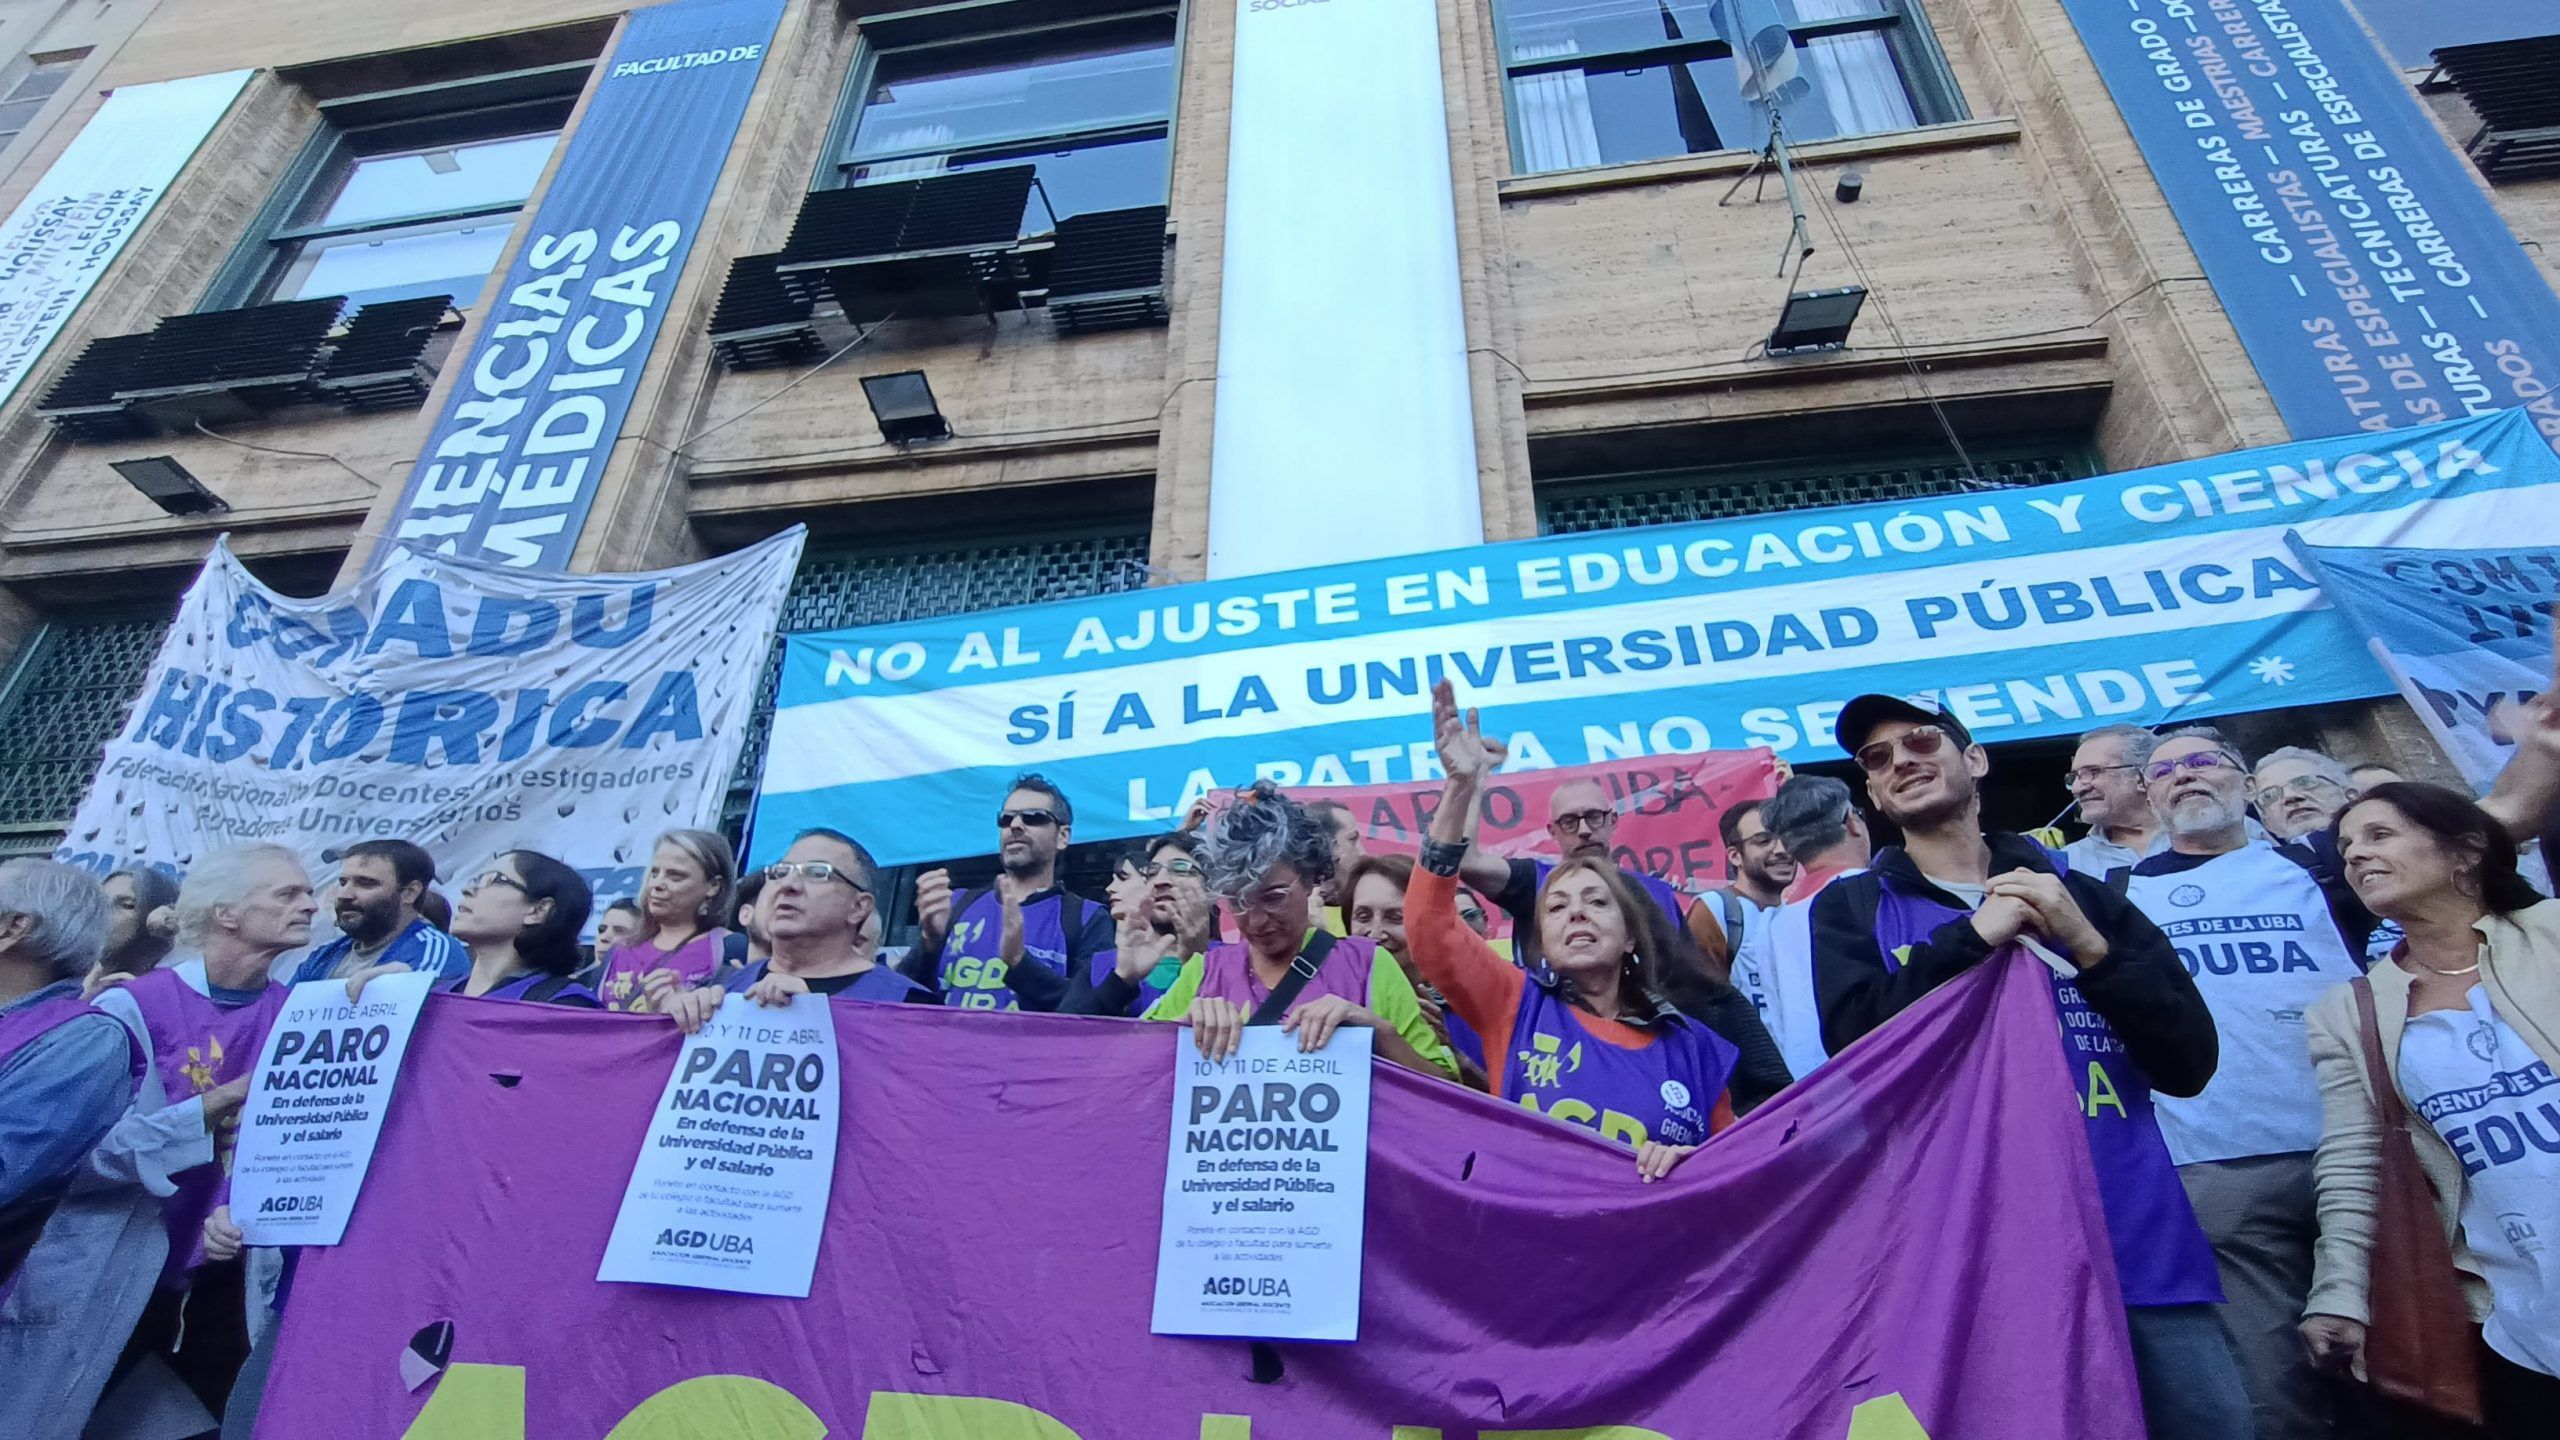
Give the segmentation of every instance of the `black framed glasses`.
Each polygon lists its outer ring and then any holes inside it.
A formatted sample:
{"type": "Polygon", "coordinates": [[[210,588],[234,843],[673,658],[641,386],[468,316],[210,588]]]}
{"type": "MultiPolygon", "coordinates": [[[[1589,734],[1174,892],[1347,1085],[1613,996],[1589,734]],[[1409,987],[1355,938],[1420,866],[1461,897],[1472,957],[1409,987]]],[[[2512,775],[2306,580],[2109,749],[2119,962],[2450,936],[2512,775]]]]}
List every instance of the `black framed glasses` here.
{"type": "Polygon", "coordinates": [[[2145,769],[2146,779],[2156,782],[2168,779],[2179,770],[2206,770],[2225,768],[2237,771],[2241,769],[2240,763],[2232,756],[2217,750],[2199,750],[2173,759],[2153,760],[2145,769]]]}
{"type": "Polygon", "coordinates": [[[476,892],[491,885],[501,885],[515,890],[530,897],[529,887],[517,877],[505,871],[493,868],[470,878],[461,887],[464,893],[476,892]]]}
{"type": "Polygon", "coordinates": [[[1595,833],[1613,818],[1614,811],[1604,808],[1596,808],[1557,816],[1551,822],[1551,827],[1579,833],[1595,833]]]}
{"type": "Polygon", "coordinates": [[[765,867],[763,873],[768,883],[778,883],[796,877],[819,882],[831,880],[838,881],[861,893],[868,894],[872,893],[868,886],[854,879],[847,870],[832,863],[823,861],[795,862],[773,862],[765,867]]]}
{"type": "Polygon", "coordinates": [[[1027,829],[1049,828],[1060,823],[1060,818],[1054,811],[1043,808],[1016,809],[1001,810],[997,821],[998,829],[1006,829],[1018,824],[1027,829]]]}

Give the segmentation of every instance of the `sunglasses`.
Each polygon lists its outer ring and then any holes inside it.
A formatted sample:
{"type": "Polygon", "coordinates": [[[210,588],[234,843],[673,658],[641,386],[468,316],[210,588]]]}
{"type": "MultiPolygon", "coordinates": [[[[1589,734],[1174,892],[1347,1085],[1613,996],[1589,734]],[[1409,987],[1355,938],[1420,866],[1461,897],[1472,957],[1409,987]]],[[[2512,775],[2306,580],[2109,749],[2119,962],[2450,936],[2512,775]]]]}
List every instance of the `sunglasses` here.
{"type": "Polygon", "coordinates": [[[869,887],[857,881],[844,869],[829,862],[775,862],[765,867],[763,873],[768,883],[779,883],[797,876],[813,881],[837,880],[864,894],[872,893],[869,887]]]}
{"type": "Polygon", "coordinates": [[[1897,748],[1916,758],[1934,755],[1947,745],[1952,738],[1947,731],[1936,725],[1913,725],[1894,739],[1875,741],[1862,746],[1855,752],[1855,759],[1863,771],[1870,774],[1880,774],[1891,765],[1897,748]]]}
{"type": "Polygon", "coordinates": [[[2201,750],[2173,759],[2152,761],[2143,772],[2149,781],[2156,782],[2168,779],[2179,770],[2209,770],[2219,768],[2240,769],[2238,762],[2223,752],[2212,750],[2201,750]]]}
{"type": "Polygon", "coordinates": [[[1172,859],[1150,864],[1140,868],[1138,872],[1141,876],[1152,879],[1167,875],[1179,877],[1197,876],[1205,873],[1205,867],[1191,859],[1172,859]]]}
{"type": "Polygon", "coordinates": [[[1005,829],[1017,824],[1030,829],[1048,828],[1060,823],[1059,817],[1051,810],[1039,808],[1017,810],[1005,810],[1000,812],[997,822],[999,829],[1005,829]]]}

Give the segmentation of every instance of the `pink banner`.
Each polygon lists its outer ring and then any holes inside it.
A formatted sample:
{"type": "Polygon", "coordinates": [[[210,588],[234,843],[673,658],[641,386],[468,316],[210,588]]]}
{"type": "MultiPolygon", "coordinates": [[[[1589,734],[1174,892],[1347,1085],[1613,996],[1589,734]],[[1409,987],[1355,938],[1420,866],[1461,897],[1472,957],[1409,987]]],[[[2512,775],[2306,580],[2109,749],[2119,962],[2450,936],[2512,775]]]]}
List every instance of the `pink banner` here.
{"type": "MultiPolygon", "coordinates": [[[[1554,857],[1559,851],[1548,828],[1550,796],[1561,786],[1578,780],[1599,783],[1619,817],[1612,850],[1624,868],[1657,876],[1693,893],[1725,881],[1727,868],[1718,822],[1730,806],[1771,795],[1777,783],[1775,754],[1767,749],[1679,754],[1510,773],[1499,776],[1484,794],[1480,845],[1507,858],[1554,857]]],[[[1360,820],[1372,851],[1414,854],[1436,806],[1444,782],[1434,779],[1414,783],[1343,787],[1293,787],[1289,794],[1302,802],[1328,798],[1346,804],[1360,820]]]]}
{"type": "Polygon", "coordinates": [[[1640,1186],[1627,1151],[1489,1098],[1388,1066],[1377,1072],[1360,1339],[1330,1346],[1157,1338],[1148,1329],[1178,1029],[1162,1025],[839,1002],[845,1110],[834,1192],[812,1296],[776,1300],[593,1280],[677,1036],[668,1021],[438,996],[429,1003],[345,1245],[303,1253],[258,1434],[265,1440],[817,1440],[1531,1440],[1921,1440],[2139,1440],[2142,1426],[2113,1271],[2043,969],[2016,955],[1957,981],[1708,1144],[1663,1185],[1640,1186]],[[432,1365],[402,1358],[423,1331],[432,1365]]]}

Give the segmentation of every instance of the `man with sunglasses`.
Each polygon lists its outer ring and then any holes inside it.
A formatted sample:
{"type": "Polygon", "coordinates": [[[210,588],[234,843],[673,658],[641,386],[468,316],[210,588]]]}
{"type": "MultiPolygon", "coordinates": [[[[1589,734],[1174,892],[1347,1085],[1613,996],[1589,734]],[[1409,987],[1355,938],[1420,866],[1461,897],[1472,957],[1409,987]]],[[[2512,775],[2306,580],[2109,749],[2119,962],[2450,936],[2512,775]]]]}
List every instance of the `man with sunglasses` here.
{"type": "Polygon", "coordinates": [[[2221,1059],[2211,1084],[2193,1098],[2161,1096],[2156,1107],[2168,1150],[2213,1250],[2229,1302],[2222,1313],[2256,1412],[2258,1440],[2309,1440],[2330,1434],[2356,1400],[2348,1388],[2312,1371],[2295,1332],[2311,1286],[2318,1226],[2312,1168],[2322,1129],[2321,1096],[2309,1054],[2304,1012],[2328,989],[2356,978],[2373,918],[2336,871],[2307,848],[2252,836],[2245,819],[2251,781],[2239,752],[2212,727],[2190,725],[2161,736],[2144,769],[2149,803],[2164,820],[2170,845],[2117,877],[2130,899],[2166,933],[2214,1015],[2221,1059]]]}
{"type": "Polygon", "coordinates": [[[1107,905],[1065,891],[1056,880],[1057,859],[1072,839],[1073,810],[1064,793],[1042,775],[1027,773],[1015,778],[996,820],[1000,870],[993,885],[954,897],[948,870],[927,870],[915,883],[920,940],[903,964],[906,974],[940,994],[944,1004],[962,1008],[1057,1011],[1074,983],[1094,985],[1113,968],[1114,924],[1107,905]]]}
{"type": "Polygon", "coordinates": [[[1825,1046],[1835,1054],[1944,983],[1990,958],[2026,947],[2070,974],[2052,974],[2063,1044],[2114,1254],[2148,1426],[2153,1440],[2221,1440],[2250,1433],[2251,1417],[2237,1362],[2215,1312],[2223,1297],[2212,1256],[2153,1118],[2152,1092],[2197,1095],[2214,1075],[2218,1051],[2212,1015],[2161,930],[2098,877],[2063,869],[2054,855],[2023,835],[1981,829],[1981,787],[1990,759],[1954,716],[1893,696],[1869,694],[1852,699],[1840,712],[1835,737],[1864,771],[1869,804],[1903,831],[1904,843],[1876,852],[1865,872],[1838,878],[1814,898],[1811,921],[1815,987],[1825,1046]]]}
{"type": "MultiPolygon", "coordinates": [[[[1550,819],[1547,828],[1557,844],[1558,860],[1507,859],[1470,846],[1461,865],[1461,879],[1490,898],[1512,920],[1515,961],[1529,965],[1536,961],[1537,895],[1558,861],[1610,855],[1619,815],[1609,795],[1596,781],[1578,780],[1558,786],[1549,797],[1550,819]]],[[[1663,879],[1620,867],[1621,873],[1660,906],[1675,937],[1685,937],[1708,962],[1710,973],[1720,974],[1730,964],[1729,946],[1722,928],[1711,913],[1663,879]]]]}
{"type": "Polygon", "coordinates": [[[760,907],[771,951],[770,957],[750,964],[720,986],[682,990],[670,998],[665,1011],[685,1034],[697,1033],[730,993],[744,994],[762,1006],[781,1008],[799,994],[814,993],[836,1000],[933,1003],[931,991],[876,958],[876,867],[867,849],[850,836],[830,828],[812,828],[796,837],[781,859],[765,868],[760,907]]]}

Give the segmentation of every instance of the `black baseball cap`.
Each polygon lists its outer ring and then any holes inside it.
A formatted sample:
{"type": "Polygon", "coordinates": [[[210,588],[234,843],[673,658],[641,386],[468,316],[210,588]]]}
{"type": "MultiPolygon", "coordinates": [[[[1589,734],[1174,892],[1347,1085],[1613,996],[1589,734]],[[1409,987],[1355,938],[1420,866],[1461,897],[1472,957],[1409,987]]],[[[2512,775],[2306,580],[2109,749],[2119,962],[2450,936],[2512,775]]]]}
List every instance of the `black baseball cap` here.
{"type": "Polygon", "coordinates": [[[1883,721],[1895,719],[1934,726],[1947,732],[1960,747],[1974,743],[1966,726],[1945,711],[1893,695],[1873,693],[1859,695],[1843,706],[1835,723],[1835,739],[1841,749],[1854,757],[1873,729],[1883,721]]]}

